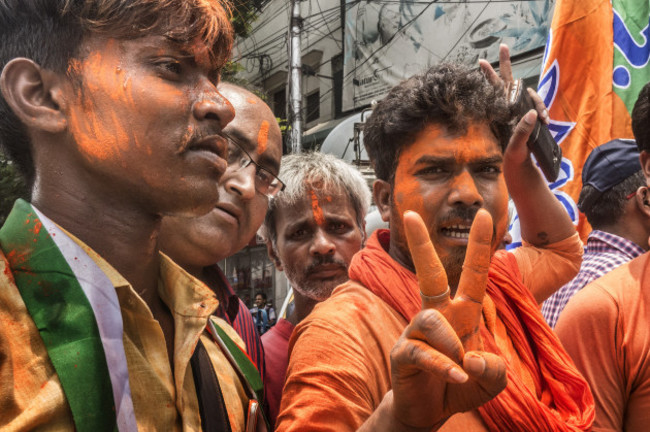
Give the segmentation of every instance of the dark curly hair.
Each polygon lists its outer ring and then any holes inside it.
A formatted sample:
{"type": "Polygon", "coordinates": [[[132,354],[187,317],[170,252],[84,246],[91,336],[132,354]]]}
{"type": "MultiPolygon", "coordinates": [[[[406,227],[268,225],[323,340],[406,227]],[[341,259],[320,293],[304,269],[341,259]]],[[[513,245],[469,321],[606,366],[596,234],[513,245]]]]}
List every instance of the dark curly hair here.
{"type": "MultiPolygon", "coordinates": [[[[191,44],[198,37],[210,48],[211,62],[217,67],[222,66],[229,57],[233,41],[232,29],[227,11],[231,9],[228,0],[6,0],[0,0],[0,72],[12,58],[23,57],[29,58],[44,68],[59,73],[70,73],[69,62],[75,57],[84,37],[91,35],[128,39],[151,35],[166,36],[181,43],[191,44]]],[[[0,93],[0,147],[17,165],[29,184],[33,182],[34,170],[28,135],[25,126],[18,120],[0,93]]]]}
{"type": "Polygon", "coordinates": [[[452,133],[465,133],[470,123],[487,123],[504,151],[512,132],[513,116],[501,89],[493,87],[479,70],[469,68],[463,65],[447,63],[434,66],[423,74],[413,76],[394,87],[384,99],[377,104],[364,127],[364,144],[374,167],[377,178],[387,181],[392,181],[401,151],[412,143],[419,132],[431,123],[443,125],[452,133]]]}
{"type": "Polygon", "coordinates": [[[642,88],[636,101],[632,113],[632,126],[633,132],[639,151],[645,151],[650,152],[650,82],[642,88]]]}
{"type": "Polygon", "coordinates": [[[625,206],[628,200],[626,197],[640,187],[646,185],[646,181],[642,171],[640,170],[602,194],[592,186],[588,184],[583,186],[580,194],[579,201],[587,200],[590,195],[599,195],[598,199],[587,209],[584,212],[590,225],[595,229],[602,230],[611,227],[617,223],[623,215],[625,211],[625,206]]]}

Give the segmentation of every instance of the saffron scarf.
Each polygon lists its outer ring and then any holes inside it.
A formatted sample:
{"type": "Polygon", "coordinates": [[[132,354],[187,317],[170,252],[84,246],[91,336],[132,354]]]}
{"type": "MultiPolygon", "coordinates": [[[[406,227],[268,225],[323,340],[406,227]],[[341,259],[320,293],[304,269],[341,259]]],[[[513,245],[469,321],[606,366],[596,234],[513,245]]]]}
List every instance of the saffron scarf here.
{"type": "Polygon", "coordinates": [[[128,371],[122,338],[123,332],[121,312],[113,284],[85,251],[50,220],[25,201],[18,200],[0,232],[0,246],[7,260],[19,292],[42,338],[50,360],[56,372],[71,410],[76,431],[137,431],[130,390],[128,371]]]}
{"type": "MultiPolygon", "coordinates": [[[[535,301],[528,289],[523,285],[514,254],[499,250],[492,258],[483,310],[485,325],[481,325],[481,337],[486,351],[499,355],[506,361],[508,384],[502,392],[490,401],[477,409],[490,431],[534,432],[539,431],[590,431],[595,415],[593,398],[586,382],[579,373],[558,339],[545,322],[535,301]],[[528,388],[497,346],[494,333],[495,318],[502,319],[518,356],[533,378],[535,389],[534,393],[528,388]],[[490,311],[492,303],[496,311],[496,318],[490,311]]],[[[384,248],[389,242],[389,230],[377,230],[369,240],[365,248],[354,256],[349,269],[350,279],[357,281],[366,287],[409,321],[422,309],[417,276],[391,258],[384,248]]]]}

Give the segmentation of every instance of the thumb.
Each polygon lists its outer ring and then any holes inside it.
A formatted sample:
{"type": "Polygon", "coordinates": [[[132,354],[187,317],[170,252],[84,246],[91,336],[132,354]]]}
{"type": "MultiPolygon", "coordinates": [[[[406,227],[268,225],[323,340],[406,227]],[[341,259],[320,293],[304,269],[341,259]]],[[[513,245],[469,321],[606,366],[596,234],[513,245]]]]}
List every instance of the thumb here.
{"type": "Polygon", "coordinates": [[[527,112],[517,124],[514,130],[506,151],[506,158],[515,163],[521,163],[528,158],[529,152],[526,144],[530,135],[535,127],[537,119],[537,111],[532,109],[527,112]]]}
{"type": "Polygon", "coordinates": [[[483,351],[469,351],[465,353],[463,360],[463,368],[467,374],[477,382],[488,394],[490,399],[494,397],[506,387],[507,383],[506,366],[504,360],[496,354],[483,351]]]}

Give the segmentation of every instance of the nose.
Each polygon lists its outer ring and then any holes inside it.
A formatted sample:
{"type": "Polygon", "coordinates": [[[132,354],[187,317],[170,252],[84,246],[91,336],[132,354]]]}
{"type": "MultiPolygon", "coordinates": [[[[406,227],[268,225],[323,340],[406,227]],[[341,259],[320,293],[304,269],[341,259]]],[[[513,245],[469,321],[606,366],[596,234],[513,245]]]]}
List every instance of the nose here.
{"type": "Polygon", "coordinates": [[[330,255],[334,254],[335,250],[335,246],[327,234],[327,233],[322,230],[324,229],[318,228],[315,233],[309,251],[312,256],[321,255],[330,255]]]}
{"type": "Polygon", "coordinates": [[[209,91],[202,92],[198,99],[193,106],[193,114],[196,119],[200,121],[209,120],[215,120],[218,122],[220,130],[224,129],[228,123],[232,121],[235,115],[235,110],[230,102],[214,88],[209,91]]]}
{"type": "Polygon", "coordinates": [[[450,205],[461,204],[468,206],[474,206],[483,207],[483,198],[476,186],[476,182],[472,176],[467,170],[463,170],[460,174],[456,176],[450,188],[450,192],[448,196],[450,205]]]}
{"type": "Polygon", "coordinates": [[[228,167],[223,177],[224,187],[230,193],[237,195],[242,199],[249,200],[256,196],[255,178],[256,172],[256,168],[254,164],[250,164],[249,166],[239,169],[236,167],[228,167]]]}

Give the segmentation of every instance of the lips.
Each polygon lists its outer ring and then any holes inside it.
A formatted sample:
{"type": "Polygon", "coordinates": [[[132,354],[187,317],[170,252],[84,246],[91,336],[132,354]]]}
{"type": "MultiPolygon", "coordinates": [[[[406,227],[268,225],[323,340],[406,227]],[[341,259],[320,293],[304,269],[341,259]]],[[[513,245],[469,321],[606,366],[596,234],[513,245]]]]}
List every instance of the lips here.
{"type": "Polygon", "coordinates": [[[218,203],[215,209],[219,210],[233,221],[238,224],[241,216],[241,212],[239,208],[231,204],[227,203],[218,203]]]}
{"type": "Polygon", "coordinates": [[[343,273],[347,273],[347,268],[341,264],[331,263],[326,264],[321,264],[311,267],[308,273],[312,277],[324,279],[334,277],[339,275],[343,273]]]}
{"type": "Polygon", "coordinates": [[[187,148],[187,152],[200,155],[210,160],[219,170],[223,174],[227,167],[227,142],[225,138],[219,135],[211,135],[189,143],[187,148]]]}
{"type": "Polygon", "coordinates": [[[223,160],[227,159],[227,140],[223,137],[219,135],[211,135],[191,143],[188,147],[188,151],[205,151],[213,153],[223,160]]]}

